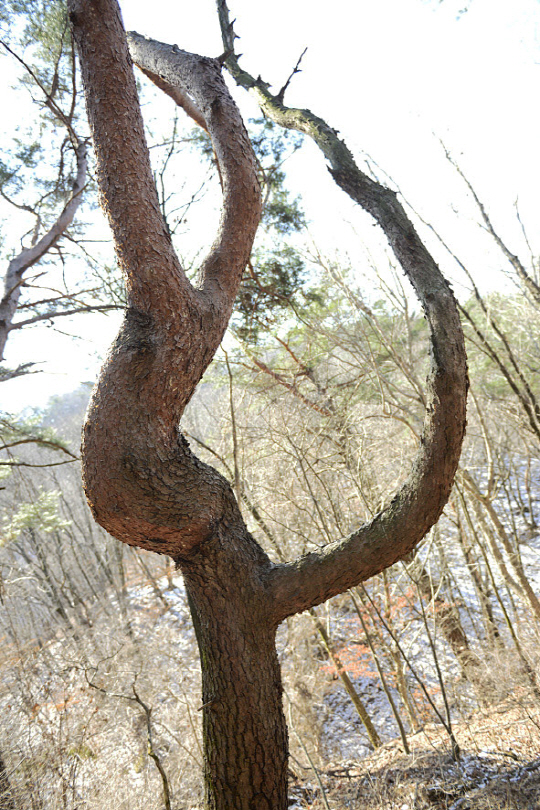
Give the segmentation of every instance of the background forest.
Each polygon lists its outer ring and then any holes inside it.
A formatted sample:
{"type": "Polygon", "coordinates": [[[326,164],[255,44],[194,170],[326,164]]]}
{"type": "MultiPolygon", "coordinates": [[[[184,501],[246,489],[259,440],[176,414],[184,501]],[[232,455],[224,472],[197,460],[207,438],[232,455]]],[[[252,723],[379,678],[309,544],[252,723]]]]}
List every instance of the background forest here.
{"type": "MultiPolygon", "coordinates": [[[[449,149],[440,148],[462,191],[463,219],[478,224],[470,250],[457,253],[443,231],[411,208],[411,217],[454,285],[466,333],[471,383],[467,438],[452,496],[438,525],[411,556],[366,584],[286,622],[278,633],[291,747],[291,808],[391,807],[540,807],[540,688],[538,650],[540,627],[540,261],[518,205],[507,204],[508,223],[493,224],[489,205],[449,149]]],[[[93,383],[89,382],[38,407],[0,411],[0,809],[5,810],[79,808],[196,808],[200,799],[200,677],[195,640],[182,582],[170,559],[119,544],[93,522],[82,491],[78,458],[81,426],[93,383]]],[[[230,480],[251,531],[273,560],[287,560],[344,536],[375,514],[406,477],[420,435],[424,411],[427,331],[412,294],[384,244],[365,222],[356,237],[363,245],[353,254],[324,251],[286,172],[303,141],[257,116],[247,125],[258,156],[265,203],[262,223],[226,340],[187,410],[181,427],[193,450],[230,480]]],[[[99,212],[76,60],[60,2],[2,3],[2,44],[32,102],[33,117],[3,151],[0,166],[5,290],[0,305],[1,387],[32,373],[39,392],[39,370],[30,351],[8,351],[14,337],[48,323],[69,335],[114,332],[124,293],[99,212]]],[[[161,208],[185,263],[195,271],[203,240],[200,223],[217,219],[219,184],[212,147],[204,131],[179,113],[165,123],[155,91],[140,79],[161,208]]],[[[373,174],[393,185],[372,162],[373,174]]]]}

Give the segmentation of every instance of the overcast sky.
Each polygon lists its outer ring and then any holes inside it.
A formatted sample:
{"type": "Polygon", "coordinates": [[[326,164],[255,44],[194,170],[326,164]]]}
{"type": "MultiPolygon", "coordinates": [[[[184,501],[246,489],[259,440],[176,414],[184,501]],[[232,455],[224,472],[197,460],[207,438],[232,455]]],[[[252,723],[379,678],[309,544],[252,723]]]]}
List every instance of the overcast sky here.
{"type": "MultiPolygon", "coordinates": [[[[442,138],[490,208],[491,215],[517,253],[524,248],[513,215],[513,203],[519,197],[520,211],[532,238],[538,238],[540,161],[540,116],[538,106],[540,67],[540,0],[472,0],[458,0],[332,0],[274,0],[263,3],[253,0],[230,0],[230,11],[240,38],[236,45],[246,69],[280,88],[306,46],[301,73],[295,77],[286,97],[287,104],[310,108],[339,130],[360,161],[367,154],[388,173],[423,215],[435,223],[458,248],[476,258],[482,246],[475,247],[475,212],[452,168],[444,161],[438,139],[442,138]],[[460,208],[460,217],[452,215],[452,208],[460,208]]],[[[126,28],[212,57],[222,51],[214,0],[121,0],[126,28]]],[[[344,243],[348,250],[360,215],[330,181],[321,155],[308,144],[290,167],[294,193],[303,193],[313,238],[326,250],[344,243]]],[[[88,354],[77,375],[77,355],[66,348],[66,338],[56,337],[46,351],[49,356],[59,350],[72,366],[66,376],[60,362],[52,366],[53,376],[40,380],[40,400],[54,391],[68,390],[95,372],[87,349],[78,343],[78,357],[88,354]]],[[[14,409],[26,403],[36,379],[3,384],[4,405],[14,409]]],[[[30,359],[40,341],[36,329],[16,341],[22,359],[30,359]]],[[[87,325],[83,329],[96,342],[110,337],[108,327],[87,325]]],[[[247,117],[258,113],[242,90],[233,90],[247,117]]]]}

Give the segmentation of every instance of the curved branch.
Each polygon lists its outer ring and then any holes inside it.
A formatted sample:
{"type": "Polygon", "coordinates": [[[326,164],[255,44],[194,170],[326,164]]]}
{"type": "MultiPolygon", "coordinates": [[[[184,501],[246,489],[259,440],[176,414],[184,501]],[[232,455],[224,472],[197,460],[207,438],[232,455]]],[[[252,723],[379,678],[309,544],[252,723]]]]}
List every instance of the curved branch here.
{"type": "Polygon", "coordinates": [[[128,307],[124,323],[112,348],[91,401],[83,439],[83,473],[87,497],[97,521],[120,541],[177,557],[202,541],[221,515],[231,492],[224,478],[197,460],[178,433],[178,423],[185,407],[223,337],[260,218],[261,200],[254,155],[239,113],[224,82],[219,61],[191,54],[132,33],[129,42],[139,64],[171,87],[193,98],[209,129],[222,173],[224,201],[219,233],[200,270],[198,286],[192,286],[176,256],[158,204],[128,46],[116,0],[69,0],[70,19],[78,49],[98,164],[98,180],[115,239],[116,249],[127,278],[128,307]]]}
{"type": "MultiPolygon", "coordinates": [[[[395,250],[413,282],[424,307],[430,330],[432,364],[427,383],[428,402],[420,447],[408,479],[386,508],[347,539],[330,545],[317,554],[311,554],[290,564],[277,567],[269,576],[278,620],[317,604],[378,573],[405,556],[437,521],[449,496],[459,459],[466,423],[467,368],[463,337],[453,295],[432,259],[422,246],[412,227],[402,220],[398,205],[392,211],[379,213],[387,234],[391,226],[395,250]]],[[[385,203],[390,199],[382,194],[385,203]]]]}
{"type": "Polygon", "coordinates": [[[121,309],[118,305],[113,304],[109,305],[87,305],[64,310],[54,309],[48,311],[34,316],[25,320],[13,323],[8,331],[13,331],[45,320],[52,321],[63,316],[72,316],[77,314],[103,312],[121,309]]]}
{"type": "Polygon", "coordinates": [[[177,105],[181,107],[192,120],[208,133],[208,129],[206,121],[202,113],[186,92],[178,86],[174,87],[169,84],[160,76],[143,67],[139,62],[137,58],[137,52],[135,43],[137,35],[134,31],[127,34],[128,40],[128,44],[132,44],[130,51],[134,62],[141,70],[154,84],[171,98],[177,105]]]}
{"type": "MultiPolygon", "coordinates": [[[[217,60],[189,53],[130,31],[128,37],[130,52],[135,63],[144,71],[181,106],[189,108],[188,113],[211,134],[223,185],[223,215],[217,240],[201,268],[200,286],[205,291],[216,297],[228,285],[227,304],[232,305],[240,279],[237,274],[243,272],[248,259],[253,237],[260,218],[260,190],[256,175],[256,165],[249,140],[236,106],[226,87],[221,74],[221,63],[217,60]],[[234,264],[235,272],[231,269],[231,260],[234,264]]],[[[227,321],[231,313],[228,308],[227,321]]]]}
{"type": "Polygon", "coordinates": [[[319,553],[310,554],[289,564],[277,566],[269,574],[268,585],[271,591],[277,621],[324,601],[380,572],[404,556],[415,546],[438,519],[449,496],[458,463],[465,431],[468,378],[463,334],[456,303],[450,287],[413,227],[395,193],[376,182],[359,169],[350,150],[326,122],[308,110],[287,108],[280,97],[270,93],[268,84],[260,78],[256,79],[241,68],[234,52],[234,33],[225,0],[217,0],[227,66],[238,84],[254,93],[264,113],[280,125],[308,134],[316,143],[330,163],[330,171],[337,184],[379,223],[397,258],[409,278],[422,305],[429,327],[431,343],[431,367],[427,382],[428,399],[421,443],[409,477],[387,507],[347,539],[329,545],[319,553]]]}
{"type": "Polygon", "coordinates": [[[178,261],[160,211],[149,158],[131,63],[124,35],[120,12],[117,4],[99,0],[74,0],[68,4],[70,19],[79,54],[89,121],[92,131],[97,164],[97,174],[103,205],[108,216],[121,266],[126,276],[128,301],[130,306],[147,313],[154,309],[156,302],[162,306],[162,299],[175,284],[178,289],[174,298],[189,294],[191,287],[178,261]]]}
{"type": "Polygon", "coordinates": [[[240,116],[223,80],[219,62],[131,33],[130,44],[138,64],[179,93],[192,95],[213,139],[224,179],[224,212],[217,239],[200,272],[199,291],[191,286],[174,252],[169,234],[160,211],[147,148],[130,56],[118,6],[110,0],[73,0],[70,4],[72,24],[78,47],[98,165],[98,179],[121,263],[127,278],[128,306],[150,315],[168,329],[172,320],[183,319],[210,310],[213,318],[218,317],[224,331],[260,216],[260,193],[250,147],[240,116]]]}

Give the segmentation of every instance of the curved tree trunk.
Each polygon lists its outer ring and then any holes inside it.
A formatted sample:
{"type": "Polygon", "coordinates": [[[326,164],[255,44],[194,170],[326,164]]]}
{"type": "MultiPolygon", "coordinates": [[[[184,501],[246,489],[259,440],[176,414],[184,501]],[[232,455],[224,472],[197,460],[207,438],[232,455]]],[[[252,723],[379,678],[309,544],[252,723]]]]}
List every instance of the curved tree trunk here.
{"type": "Polygon", "coordinates": [[[148,156],[130,57],[116,0],[69,0],[70,18],[79,53],[98,165],[98,179],[127,286],[128,304],[125,320],[104,366],[88,412],[83,441],[84,486],[96,521],[121,541],[171,556],[184,574],[200,648],[203,688],[206,807],[212,810],[286,810],[287,733],[281,702],[281,686],[274,637],[278,624],[289,615],[310,608],[376,574],[409,552],[438,518],[449,495],[464,433],[467,374],[463,338],[452,292],[419,239],[395,195],[362,175],[355,175],[357,196],[380,222],[421,299],[430,325],[433,364],[428,383],[428,404],[421,447],[408,480],[385,509],[347,539],[290,563],[274,565],[247,531],[228,481],[195,457],[178,429],[180,416],[222,339],[262,211],[255,161],[242,121],[223,81],[220,60],[203,58],[131,33],[129,41],[136,62],[177,100],[189,99],[211,134],[222,180],[224,208],[219,234],[201,268],[198,286],[191,285],[174,252],[159,207],[148,156]]]}

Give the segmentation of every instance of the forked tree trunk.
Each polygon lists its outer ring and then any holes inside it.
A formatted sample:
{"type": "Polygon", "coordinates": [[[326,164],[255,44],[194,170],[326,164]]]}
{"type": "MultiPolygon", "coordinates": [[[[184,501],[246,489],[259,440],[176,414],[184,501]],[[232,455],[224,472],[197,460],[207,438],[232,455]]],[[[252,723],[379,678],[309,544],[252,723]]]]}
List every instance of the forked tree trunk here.
{"type": "Polygon", "coordinates": [[[467,373],[463,336],[452,292],[393,194],[365,176],[351,164],[351,175],[340,180],[379,222],[418,293],[430,327],[432,366],[427,383],[428,403],[421,445],[407,480],[385,509],[351,536],[290,563],[273,564],[247,531],[228,481],[194,456],[178,428],[182,413],[223,337],[260,218],[261,202],[254,156],[240,117],[221,76],[221,61],[197,56],[131,33],[129,40],[134,59],[160,86],[206,125],[213,141],[223,187],[224,210],[218,235],[201,268],[197,286],[191,284],[177,258],[159,208],[148,155],[127,42],[116,0],[67,0],[72,28],[78,47],[97,160],[98,180],[126,280],[128,304],[124,323],[103,368],[88,411],[83,440],[84,487],[95,519],[118,540],[172,557],[184,575],[200,649],[202,675],[206,810],[287,810],[287,734],[283,711],[279,668],[274,642],[276,628],[287,616],[306,610],[384,570],[411,551],[438,518],[449,495],[464,435],[467,373]]]}

